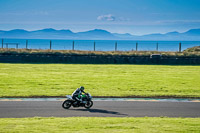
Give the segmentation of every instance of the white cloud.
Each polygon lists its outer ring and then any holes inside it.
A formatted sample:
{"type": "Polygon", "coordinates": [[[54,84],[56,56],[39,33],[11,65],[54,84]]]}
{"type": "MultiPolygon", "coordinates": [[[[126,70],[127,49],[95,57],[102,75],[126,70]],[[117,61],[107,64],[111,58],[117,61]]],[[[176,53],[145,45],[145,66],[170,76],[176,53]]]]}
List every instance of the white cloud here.
{"type": "Polygon", "coordinates": [[[34,15],[38,15],[45,16],[49,15],[49,12],[45,11],[33,11],[29,12],[31,11],[27,12],[23,11],[21,12],[12,12],[0,13],[0,16],[27,16],[28,15],[29,16],[34,15]]]}
{"type": "Polygon", "coordinates": [[[156,23],[161,24],[187,24],[200,23],[200,20],[163,20],[161,21],[156,21],[156,23]]]}
{"type": "Polygon", "coordinates": [[[46,16],[44,15],[48,15],[50,14],[46,11],[36,11],[31,14],[36,15],[41,15],[46,16]]]}
{"type": "Polygon", "coordinates": [[[111,14],[106,14],[108,15],[102,15],[97,17],[97,20],[108,21],[115,21],[116,19],[116,17],[111,14]]]}
{"type": "Polygon", "coordinates": [[[111,21],[124,22],[128,22],[132,21],[128,18],[122,17],[117,17],[111,14],[107,14],[105,15],[101,15],[97,17],[97,20],[104,21],[111,21]]]}

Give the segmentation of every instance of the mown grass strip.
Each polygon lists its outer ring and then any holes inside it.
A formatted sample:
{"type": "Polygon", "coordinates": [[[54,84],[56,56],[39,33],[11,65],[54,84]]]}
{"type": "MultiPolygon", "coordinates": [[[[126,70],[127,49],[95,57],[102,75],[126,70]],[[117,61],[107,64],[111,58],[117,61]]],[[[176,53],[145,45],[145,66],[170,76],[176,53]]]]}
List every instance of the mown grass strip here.
{"type": "Polygon", "coordinates": [[[0,132],[21,132],[19,133],[28,132],[48,132],[48,133],[52,132],[56,133],[57,132],[78,132],[82,133],[87,132],[103,133],[112,132],[116,133],[123,132],[144,132],[142,133],[161,132],[167,133],[176,132],[191,132],[198,133],[200,130],[200,118],[168,118],[152,117],[154,118],[148,117],[137,118],[131,117],[127,118],[95,117],[76,117],[60,118],[52,117],[48,118],[37,117],[33,118],[1,118],[0,121],[0,132]]]}
{"type": "Polygon", "coordinates": [[[149,97],[158,96],[181,97],[187,98],[188,97],[200,97],[200,66],[181,66],[159,65],[109,65],[65,64],[14,64],[0,63],[0,97],[13,97],[20,96],[24,97],[35,96],[64,96],[67,94],[71,94],[77,87],[81,86],[85,86],[86,92],[90,92],[94,96],[140,96],[149,97]]]}

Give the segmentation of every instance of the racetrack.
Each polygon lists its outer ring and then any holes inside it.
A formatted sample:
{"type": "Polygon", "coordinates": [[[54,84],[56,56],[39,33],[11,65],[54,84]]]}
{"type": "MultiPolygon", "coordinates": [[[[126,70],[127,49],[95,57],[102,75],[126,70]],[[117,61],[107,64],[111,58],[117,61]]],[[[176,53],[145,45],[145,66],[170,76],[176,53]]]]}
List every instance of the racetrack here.
{"type": "Polygon", "coordinates": [[[62,101],[0,101],[0,118],[11,118],[32,117],[36,117],[34,116],[43,117],[70,117],[77,116],[100,117],[146,117],[144,116],[153,117],[158,117],[162,116],[173,117],[200,117],[200,102],[161,102],[155,101],[157,102],[151,101],[94,101],[94,106],[90,109],[88,110],[82,107],[78,108],[74,108],[72,107],[68,110],[63,109],[61,105],[62,105],[62,101]]]}

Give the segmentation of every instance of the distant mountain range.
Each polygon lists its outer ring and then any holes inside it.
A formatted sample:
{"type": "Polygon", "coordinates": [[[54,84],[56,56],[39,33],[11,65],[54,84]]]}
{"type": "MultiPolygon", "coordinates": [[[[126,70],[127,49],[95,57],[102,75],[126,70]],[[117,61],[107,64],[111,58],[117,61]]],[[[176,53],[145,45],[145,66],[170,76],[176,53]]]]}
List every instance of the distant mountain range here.
{"type": "Polygon", "coordinates": [[[168,41],[166,40],[177,41],[200,41],[200,29],[193,29],[186,31],[188,32],[180,33],[175,31],[164,34],[156,33],[158,34],[150,34],[138,36],[136,35],[132,35],[128,33],[124,34],[114,33],[109,32],[105,30],[100,29],[96,29],[83,32],[76,32],[78,33],[73,32],[70,30],[57,30],[50,28],[45,29],[32,31],[28,31],[23,29],[16,29],[8,31],[6,31],[0,30],[0,38],[10,38],[29,39],[65,39],[92,40],[163,40],[168,41]]]}

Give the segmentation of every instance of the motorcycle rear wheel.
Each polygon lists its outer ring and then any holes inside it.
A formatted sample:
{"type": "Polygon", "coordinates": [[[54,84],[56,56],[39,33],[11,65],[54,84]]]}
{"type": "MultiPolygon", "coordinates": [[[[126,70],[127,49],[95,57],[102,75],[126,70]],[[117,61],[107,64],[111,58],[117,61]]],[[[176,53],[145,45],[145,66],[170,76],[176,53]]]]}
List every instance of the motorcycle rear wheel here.
{"type": "Polygon", "coordinates": [[[71,106],[71,101],[69,100],[65,100],[62,105],[63,108],[65,109],[69,109],[71,106]]]}
{"type": "Polygon", "coordinates": [[[88,109],[92,107],[93,105],[93,101],[89,101],[83,106],[87,109],[88,109]]]}

